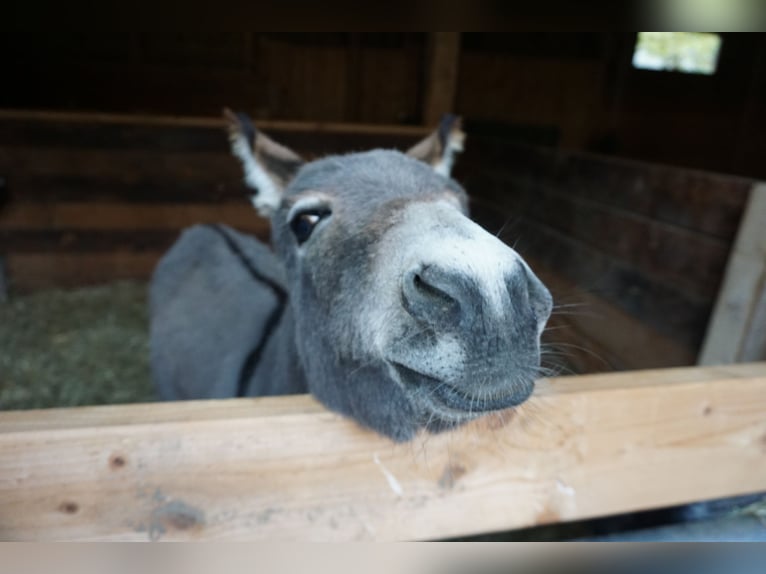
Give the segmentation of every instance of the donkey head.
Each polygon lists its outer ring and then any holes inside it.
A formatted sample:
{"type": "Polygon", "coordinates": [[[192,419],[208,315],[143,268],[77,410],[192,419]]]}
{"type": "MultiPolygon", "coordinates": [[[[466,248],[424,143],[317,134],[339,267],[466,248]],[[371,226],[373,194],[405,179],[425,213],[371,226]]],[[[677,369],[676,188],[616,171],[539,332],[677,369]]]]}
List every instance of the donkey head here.
{"type": "Polygon", "coordinates": [[[396,440],[408,440],[422,427],[437,432],[489,412],[520,404],[531,394],[540,359],[540,335],[553,307],[550,293],[516,252],[467,218],[467,193],[449,176],[454,154],[463,147],[459,118],[446,117],[437,131],[406,153],[380,150],[329,157],[308,163],[256,130],[246,117],[227,113],[232,149],[243,163],[248,185],[257,191],[252,202],[261,213],[271,218],[274,249],[285,265],[295,325],[295,343],[311,392],[327,405],[396,440]]]}

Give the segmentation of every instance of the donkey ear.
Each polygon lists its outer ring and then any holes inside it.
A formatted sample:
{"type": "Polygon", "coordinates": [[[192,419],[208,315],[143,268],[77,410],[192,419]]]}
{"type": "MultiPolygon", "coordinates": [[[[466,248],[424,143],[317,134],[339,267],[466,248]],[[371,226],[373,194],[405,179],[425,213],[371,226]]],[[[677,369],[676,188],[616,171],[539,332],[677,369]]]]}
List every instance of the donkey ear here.
{"type": "Polygon", "coordinates": [[[262,216],[269,217],[274,213],[280,204],[284,189],[304,162],[302,158],[289,149],[275,142],[256,129],[249,117],[242,113],[235,113],[225,107],[223,114],[229,136],[232,153],[240,159],[244,169],[246,185],[255,191],[251,198],[252,203],[262,216]]]}
{"type": "Polygon", "coordinates": [[[443,116],[436,131],[408,150],[408,155],[432,165],[436,172],[446,177],[450,176],[456,153],[461,152],[464,148],[465,134],[462,130],[462,118],[448,114],[443,116]]]}

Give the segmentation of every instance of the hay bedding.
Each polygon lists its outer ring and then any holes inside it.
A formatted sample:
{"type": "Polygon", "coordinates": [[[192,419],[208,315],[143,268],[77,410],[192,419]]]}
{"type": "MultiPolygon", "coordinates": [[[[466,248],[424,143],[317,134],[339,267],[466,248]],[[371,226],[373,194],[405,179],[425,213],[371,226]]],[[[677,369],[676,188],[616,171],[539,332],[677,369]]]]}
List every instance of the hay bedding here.
{"type": "Polygon", "coordinates": [[[154,401],[155,397],[151,384],[148,357],[148,321],[145,284],[118,282],[109,285],[65,291],[57,290],[12,297],[0,304],[0,410],[154,401]]]}

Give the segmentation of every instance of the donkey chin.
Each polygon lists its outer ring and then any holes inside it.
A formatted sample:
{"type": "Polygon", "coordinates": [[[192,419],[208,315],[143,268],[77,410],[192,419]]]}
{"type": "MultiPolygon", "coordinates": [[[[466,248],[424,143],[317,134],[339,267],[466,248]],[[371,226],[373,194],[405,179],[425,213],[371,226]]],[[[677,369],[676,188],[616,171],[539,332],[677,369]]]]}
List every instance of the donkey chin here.
{"type": "Polygon", "coordinates": [[[529,369],[527,373],[515,372],[512,376],[507,373],[498,376],[486,375],[478,375],[474,372],[464,373],[463,377],[447,380],[431,376],[398,363],[392,363],[395,378],[406,390],[419,413],[426,418],[424,425],[428,430],[435,431],[444,430],[487,413],[514,407],[524,402],[532,394],[534,387],[534,369],[529,369]]]}

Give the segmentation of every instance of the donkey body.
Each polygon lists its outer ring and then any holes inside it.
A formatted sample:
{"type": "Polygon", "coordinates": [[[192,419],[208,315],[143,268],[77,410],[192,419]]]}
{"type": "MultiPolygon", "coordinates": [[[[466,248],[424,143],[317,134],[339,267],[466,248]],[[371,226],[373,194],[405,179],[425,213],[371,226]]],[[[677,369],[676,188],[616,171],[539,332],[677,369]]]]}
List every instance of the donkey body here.
{"type": "Polygon", "coordinates": [[[329,157],[308,163],[259,132],[244,117],[227,114],[233,151],[243,163],[247,183],[257,191],[252,200],[258,210],[271,218],[274,250],[225,226],[198,226],[187,230],[159,264],[150,288],[152,370],[160,396],[166,399],[180,399],[269,395],[311,392],[328,407],[396,440],[409,440],[421,428],[439,432],[485,413],[517,405],[531,394],[540,362],[539,338],[552,306],[550,294],[517,253],[467,218],[467,195],[449,175],[453,156],[463,141],[458,122],[448,117],[438,131],[406,153],[381,150],[329,157]]]}

